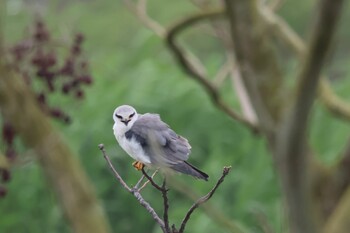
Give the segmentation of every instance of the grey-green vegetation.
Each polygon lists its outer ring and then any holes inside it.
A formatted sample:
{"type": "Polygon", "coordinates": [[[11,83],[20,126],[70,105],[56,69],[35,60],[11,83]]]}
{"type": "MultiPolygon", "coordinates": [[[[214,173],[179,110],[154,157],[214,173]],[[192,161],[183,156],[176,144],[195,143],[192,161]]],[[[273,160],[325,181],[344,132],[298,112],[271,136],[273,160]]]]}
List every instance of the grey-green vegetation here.
{"type": "MultiPolygon", "coordinates": [[[[132,160],[118,147],[112,132],[112,113],[115,107],[122,104],[131,104],[140,112],[157,112],[174,129],[180,134],[188,138],[193,148],[190,161],[210,175],[210,181],[207,183],[184,176],[179,177],[200,194],[206,194],[220,175],[223,166],[232,165],[232,171],[210,202],[227,217],[235,221],[249,232],[263,233],[262,224],[269,224],[277,233],[286,231],[285,211],[282,202],[277,179],[271,157],[266,147],[265,141],[215,108],[202,88],[179,69],[161,40],[150,31],[142,26],[119,1],[51,1],[34,4],[19,0],[7,1],[7,9],[4,34],[7,46],[22,38],[39,8],[43,18],[58,36],[69,36],[71,32],[82,31],[86,37],[84,48],[90,61],[94,82],[91,87],[86,88],[85,99],[81,101],[71,101],[63,96],[54,100],[73,117],[73,123],[67,126],[56,122],[54,126],[61,130],[65,140],[78,155],[102,201],[114,232],[161,232],[149,215],[130,194],[125,191],[113,178],[97,146],[102,142],[118,170],[129,184],[135,183],[141,175],[131,165],[132,160]]],[[[8,195],[0,201],[0,232],[9,233],[27,232],[32,233],[41,232],[60,233],[71,232],[52,191],[36,161],[35,156],[27,152],[20,156],[21,162],[12,169],[12,179],[8,186],[8,195]]],[[[312,115],[311,142],[324,161],[331,164],[338,159],[334,156],[341,152],[349,134],[350,127],[348,123],[331,117],[322,105],[316,102],[312,115]]],[[[346,24],[350,19],[348,4],[345,10],[327,71],[332,81],[332,86],[341,97],[349,98],[349,61],[348,56],[350,32],[346,24]]],[[[197,9],[187,1],[159,1],[150,1],[149,13],[155,18],[166,25],[197,9]]],[[[185,35],[185,40],[199,52],[211,74],[215,74],[223,60],[220,54],[222,47],[204,36],[189,33],[185,35]]],[[[286,1],[279,13],[302,35],[307,34],[306,27],[309,23],[312,1],[286,1]]],[[[229,232],[214,222],[202,210],[197,210],[187,225],[188,232],[229,232]]],[[[178,225],[192,202],[184,194],[170,190],[170,218],[178,225]]],[[[151,188],[147,188],[142,192],[157,210],[161,211],[160,194],[151,188]]],[[[293,78],[296,65],[286,52],[283,70],[293,78]]],[[[227,97],[232,99],[232,105],[238,105],[228,89],[227,97]]]]}

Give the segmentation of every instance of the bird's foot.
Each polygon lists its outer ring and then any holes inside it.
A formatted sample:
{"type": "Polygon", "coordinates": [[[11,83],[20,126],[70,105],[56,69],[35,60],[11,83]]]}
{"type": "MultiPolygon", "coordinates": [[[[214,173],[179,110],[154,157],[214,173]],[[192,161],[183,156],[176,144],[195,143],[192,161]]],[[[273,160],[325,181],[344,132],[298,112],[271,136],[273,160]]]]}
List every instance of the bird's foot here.
{"type": "Polygon", "coordinates": [[[133,167],[137,170],[139,171],[143,169],[145,165],[141,162],[140,161],[136,161],[132,163],[133,167]]]}

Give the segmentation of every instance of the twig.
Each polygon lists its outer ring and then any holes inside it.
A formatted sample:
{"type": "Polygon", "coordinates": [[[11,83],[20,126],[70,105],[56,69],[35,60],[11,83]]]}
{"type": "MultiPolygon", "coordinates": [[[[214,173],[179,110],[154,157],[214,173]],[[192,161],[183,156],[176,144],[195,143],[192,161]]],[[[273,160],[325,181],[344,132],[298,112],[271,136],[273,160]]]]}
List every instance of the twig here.
{"type": "Polygon", "coordinates": [[[219,88],[226,79],[229,75],[231,68],[232,65],[230,61],[226,61],[221,67],[218,71],[213,80],[215,85],[219,88]]]}
{"type": "Polygon", "coordinates": [[[137,189],[133,189],[128,186],[121,177],[112,164],[108,155],[107,155],[103,144],[99,144],[99,148],[102,152],[104,157],[113,173],[114,173],[115,177],[125,189],[129,192],[134,195],[134,196],[145,209],[150,213],[153,218],[158,224],[160,226],[164,233],[168,233],[165,228],[165,226],[163,220],[159,217],[155,211],[147,201],[145,200],[137,189]]]}
{"type": "Polygon", "coordinates": [[[142,168],[142,172],[143,174],[150,182],[156,189],[162,192],[163,191],[162,187],[161,187],[157,184],[155,182],[152,178],[152,177],[149,176],[144,169],[145,168],[142,168]]]}
{"type": "MultiPolygon", "coordinates": [[[[146,185],[150,182],[147,178],[147,180],[139,189],[140,193],[142,189],[146,187],[146,185]]],[[[152,174],[151,178],[153,179],[154,177],[158,172],[158,170],[157,170],[152,174]]],[[[145,177],[144,175],[143,177],[145,177]]]]}
{"type": "Polygon", "coordinates": [[[162,186],[163,207],[164,206],[163,218],[165,226],[165,229],[169,232],[170,232],[169,221],[168,215],[169,207],[169,202],[167,194],[168,190],[166,186],[166,179],[165,177],[162,186]]]}
{"type": "MultiPolygon", "coordinates": [[[[141,188],[138,188],[144,179],[145,177],[146,176],[142,175],[138,182],[136,184],[133,188],[134,189],[138,189],[139,193],[140,192],[142,187],[146,184],[142,185],[141,188]]],[[[146,183],[148,181],[144,182],[146,183]]]]}
{"type": "Polygon", "coordinates": [[[187,223],[195,209],[196,209],[202,204],[209,200],[213,195],[217,189],[224,180],[227,174],[230,172],[231,168],[232,167],[224,167],[222,175],[213,188],[209,193],[202,197],[197,200],[190,208],[184,218],[181,224],[181,226],[179,230],[179,233],[183,233],[185,229],[187,223]]]}
{"type": "Polygon", "coordinates": [[[162,193],[164,210],[163,214],[163,218],[164,226],[167,232],[170,232],[169,221],[168,216],[169,204],[167,194],[168,190],[166,186],[166,181],[165,177],[162,186],[157,185],[152,178],[152,177],[149,176],[144,169],[145,168],[142,168],[142,172],[143,174],[149,181],[152,185],[153,186],[162,193]]]}
{"type": "Polygon", "coordinates": [[[213,19],[222,17],[225,15],[223,10],[220,9],[193,15],[184,19],[169,29],[166,36],[166,42],[169,49],[171,50],[180,66],[182,67],[184,71],[188,74],[201,85],[203,86],[206,91],[217,108],[218,108],[224,112],[233,119],[238,121],[251,128],[254,132],[258,132],[258,126],[248,120],[238,113],[223,101],[216,86],[196,68],[192,61],[188,58],[187,53],[176,43],[176,38],[182,31],[196,23],[206,19],[213,19]]]}

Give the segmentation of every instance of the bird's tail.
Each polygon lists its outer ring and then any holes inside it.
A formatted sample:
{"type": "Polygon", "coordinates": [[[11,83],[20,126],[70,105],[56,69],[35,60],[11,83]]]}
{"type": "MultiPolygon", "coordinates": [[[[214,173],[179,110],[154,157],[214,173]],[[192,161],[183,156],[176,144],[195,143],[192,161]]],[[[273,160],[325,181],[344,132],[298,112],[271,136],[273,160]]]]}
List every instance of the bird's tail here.
{"type": "Polygon", "coordinates": [[[178,172],[193,176],[197,178],[202,179],[206,181],[208,181],[209,176],[208,175],[197,168],[185,161],[171,166],[171,168],[178,172]]]}

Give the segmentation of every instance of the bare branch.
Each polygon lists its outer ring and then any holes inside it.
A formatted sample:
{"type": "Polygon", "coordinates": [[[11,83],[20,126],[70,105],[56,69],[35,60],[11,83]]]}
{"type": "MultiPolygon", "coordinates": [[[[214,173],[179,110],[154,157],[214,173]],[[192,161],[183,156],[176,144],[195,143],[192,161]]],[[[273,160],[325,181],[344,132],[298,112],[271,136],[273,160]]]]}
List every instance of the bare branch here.
{"type": "Polygon", "coordinates": [[[214,80],[214,86],[215,84],[218,88],[219,87],[221,86],[228,76],[230,72],[232,64],[228,61],[224,63],[218,71],[213,80],[214,80]]]}
{"type": "Polygon", "coordinates": [[[179,230],[179,233],[183,233],[185,229],[186,225],[192,214],[200,205],[208,201],[214,194],[217,189],[224,180],[228,173],[230,172],[231,168],[232,167],[224,167],[222,175],[213,188],[209,193],[202,197],[197,200],[190,208],[184,218],[181,224],[181,226],[179,230]]]}
{"type": "MultiPolygon", "coordinates": [[[[146,187],[146,185],[150,182],[147,178],[147,180],[139,189],[140,193],[142,189],[146,187]]],[[[154,177],[158,172],[158,170],[157,170],[152,174],[151,178],[153,179],[154,177]]],[[[144,174],[143,177],[145,177],[144,174]]]]}
{"type": "Polygon", "coordinates": [[[307,232],[305,233],[317,232],[316,225],[311,213],[310,195],[310,184],[311,178],[309,174],[309,157],[305,141],[308,117],[316,92],[321,70],[337,23],[342,5],[343,0],[334,1],[328,0],[321,1],[316,23],[313,29],[306,56],[299,75],[297,88],[296,99],[279,133],[276,153],[279,159],[279,166],[282,180],[282,184],[288,205],[289,209],[289,218],[292,232],[307,232]]]}
{"type": "Polygon", "coordinates": [[[334,93],[328,81],[325,77],[322,77],[322,79],[319,86],[319,97],[321,101],[331,113],[340,118],[349,121],[350,119],[350,105],[334,93]]]}
{"type": "Polygon", "coordinates": [[[136,15],[144,25],[150,29],[161,38],[166,37],[166,40],[169,47],[173,52],[180,64],[188,74],[202,85],[210,96],[216,107],[227,114],[231,118],[240,122],[251,128],[254,132],[258,132],[258,126],[243,117],[225,103],[219,96],[219,92],[215,86],[206,77],[206,70],[198,58],[189,51],[184,52],[175,42],[175,35],[183,29],[198,21],[209,18],[214,18],[223,16],[224,12],[221,10],[212,11],[207,13],[202,13],[188,18],[176,25],[166,33],[166,30],[158,23],[150,17],[148,16],[146,6],[146,0],[140,0],[137,5],[131,0],[123,0],[128,9],[136,15]]]}
{"type": "Polygon", "coordinates": [[[141,177],[133,188],[134,189],[138,189],[139,193],[141,191],[144,186],[146,186],[146,182],[147,183],[149,182],[147,181],[139,188],[140,185],[146,177],[144,175],[142,176],[141,177]]]}
{"type": "Polygon", "coordinates": [[[166,179],[165,177],[162,186],[162,191],[163,203],[164,209],[163,214],[163,218],[166,230],[169,232],[170,232],[169,221],[168,213],[169,209],[169,202],[167,194],[168,190],[166,186],[166,179]]]}
{"type": "Polygon", "coordinates": [[[144,176],[149,180],[152,185],[153,186],[158,190],[162,192],[163,190],[163,188],[157,184],[155,182],[152,178],[152,177],[149,176],[144,169],[143,167],[142,170],[141,170],[144,176]]]}
{"type": "Polygon", "coordinates": [[[233,41],[235,56],[237,63],[240,68],[242,79],[250,100],[258,119],[260,130],[268,139],[269,143],[273,143],[275,134],[274,133],[275,126],[280,119],[283,108],[285,107],[283,103],[286,96],[282,76],[282,72],[280,66],[277,61],[275,51],[273,47],[271,35],[261,21],[258,12],[258,5],[257,0],[252,0],[248,1],[244,0],[225,0],[227,14],[230,27],[231,36],[233,41]]]}
{"type": "Polygon", "coordinates": [[[231,63],[230,77],[232,81],[232,85],[239,100],[242,112],[245,118],[256,125],[259,125],[257,116],[255,111],[253,107],[246,89],[242,81],[242,77],[238,66],[236,65],[235,64],[233,55],[232,55],[228,53],[227,56],[228,61],[231,63]]]}
{"type": "Polygon", "coordinates": [[[164,206],[163,216],[164,226],[167,232],[170,232],[169,221],[168,216],[169,204],[167,194],[168,190],[166,186],[166,181],[165,177],[162,186],[157,185],[154,181],[153,178],[148,175],[143,168],[142,171],[143,174],[154,187],[162,193],[163,201],[163,208],[164,206]]]}
{"type": "Polygon", "coordinates": [[[348,233],[350,226],[349,216],[350,214],[350,189],[348,186],[348,188],[340,200],[338,205],[334,212],[330,217],[325,225],[325,226],[322,232],[325,233],[348,233]]]}
{"type": "Polygon", "coordinates": [[[156,35],[162,38],[164,38],[166,30],[165,31],[164,27],[147,15],[147,0],[139,0],[137,4],[135,3],[131,0],[123,0],[123,1],[125,5],[140,21],[142,23],[148,28],[153,31],[156,35]]]}
{"type": "MultiPolygon", "coordinates": [[[[260,10],[264,22],[268,24],[277,38],[281,39],[300,59],[304,58],[306,51],[306,47],[301,37],[294,31],[290,27],[282,18],[272,12],[272,11],[265,7],[261,7],[260,10]]],[[[335,114],[334,115],[347,120],[350,120],[350,105],[337,96],[333,91],[330,86],[329,82],[327,81],[327,77],[322,76],[319,87],[318,91],[318,95],[321,101],[331,113],[335,114]]]]}
{"type": "Polygon", "coordinates": [[[124,188],[129,192],[135,196],[135,197],[144,208],[150,213],[153,218],[158,224],[160,226],[164,233],[167,233],[163,220],[160,218],[153,208],[142,196],[139,191],[140,190],[130,188],[125,182],[119,174],[114,167],[105,151],[104,146],[103,144],[99,144],[99,148],[102,152],[104,157],[113,173],[115,177],[124,188]]]}
{"type": "Polygon", "coordinates": [[[258,131],[258,127],[254,124],[246,119],[238,113],[223,101],[220,96],[219,91],[215,85],[201,72],[197,69],[192,60],[188,58],[188,54],[178,45],[176,41],[176,37],[185,29],[190,26],[196,23],[205,19],[213,19],[218,18],[224,16],[224,12],[221,10],[213,10],[213,11],[202,13],[197,14],[184,19],[169,29],[166,36],[166,40],[168,47],[173,53],[177,61],[184,71],[188,74],[201,85],[203,86],[206,91],[217,108],[218,108],[224,112],[233,119],[238,121],[249,127],[251,129],[256,132],[258,131]]]}

